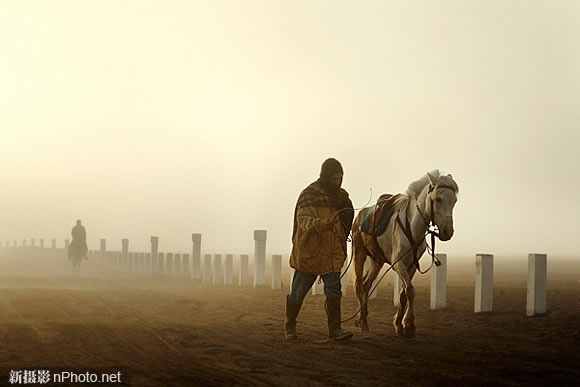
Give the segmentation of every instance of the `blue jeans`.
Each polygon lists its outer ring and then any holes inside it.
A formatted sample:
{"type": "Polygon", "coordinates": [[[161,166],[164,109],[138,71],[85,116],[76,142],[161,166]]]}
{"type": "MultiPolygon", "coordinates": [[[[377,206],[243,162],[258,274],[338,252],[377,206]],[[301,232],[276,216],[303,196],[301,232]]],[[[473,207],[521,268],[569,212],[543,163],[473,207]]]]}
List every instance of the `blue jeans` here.
{"type": "MultiPolygon", "coordinates": [[[[301,304],[306,295],[309,291],[316,280],[318,276],[316,275],[306,273],[296,270],[292,282],[292,289],[289,298],[294,304],[301,304]]],[[[321,276],[324,283],[324,292],[326,297],[342,297],[340,277],[341,272],[332,272],[321,276]]]]}

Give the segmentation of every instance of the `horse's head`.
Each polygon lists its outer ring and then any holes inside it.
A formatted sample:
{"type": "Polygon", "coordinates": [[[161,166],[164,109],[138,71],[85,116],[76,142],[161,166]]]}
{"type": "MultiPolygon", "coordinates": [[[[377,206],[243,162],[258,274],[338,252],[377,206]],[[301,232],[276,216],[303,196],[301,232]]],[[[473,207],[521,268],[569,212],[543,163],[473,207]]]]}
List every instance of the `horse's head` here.
{"type": "Polygon", "coordinates": [[[440,176],[436,177],[428,173],[427,175],[430,181],[429,193],[430,209],[429,213],[432,220],[439,229],[439,238],[443,241],[447,241],[451,239],[454,233],[453,222],[453,209],[457,200],[458,186],[451,175],[440,176]]]}

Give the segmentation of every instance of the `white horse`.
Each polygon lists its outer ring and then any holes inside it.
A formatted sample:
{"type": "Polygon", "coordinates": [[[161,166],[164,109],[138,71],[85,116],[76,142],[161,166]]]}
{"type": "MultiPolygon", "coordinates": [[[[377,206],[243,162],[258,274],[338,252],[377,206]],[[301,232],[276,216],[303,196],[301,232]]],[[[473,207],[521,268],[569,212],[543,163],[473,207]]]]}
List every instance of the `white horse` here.
{"type": "Polygon", "coordinates": [[[411,282],[418,267],[419,260],[426,250],[425,236],[430,224],[438,228],[438,238],[443,241],[451,240],[453,233],[453,209],[456,202],[459,188],[451,175],[442,175],[437,169],[409,185],[406,195],[402,194],[394,198],[393,214],[384,232],[374,238],[370,235],[361,231],[363,221],[377,206],[365,208],[360,211],[353,224],[352,258],[354,262],[355,272],[354,285],[360,306],[359,315],[354,324],[364,331],[368,331],[367,314],[368,316],[367,304],[371,287],[384,263],[388,263],[398,275],[402,284],[399,303],[393,322],[396,333],[411,338],[415,336],[414,307],[415,290],[411,282]],[[364,276],[364,265],[368,255],[372,259],[369,271],[364,276]]]}

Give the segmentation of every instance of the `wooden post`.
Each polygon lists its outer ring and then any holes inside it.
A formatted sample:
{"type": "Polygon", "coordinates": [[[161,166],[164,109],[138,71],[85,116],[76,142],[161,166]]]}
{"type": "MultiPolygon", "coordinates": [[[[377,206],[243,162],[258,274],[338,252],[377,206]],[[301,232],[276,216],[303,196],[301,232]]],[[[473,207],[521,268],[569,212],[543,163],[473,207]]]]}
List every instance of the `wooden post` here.
{"type": "Polygon", "coordinates": [[[266,250],[267,230],[255,230],[254,233],[255,248],[254,251],[254,287],[265,285],[265,262],[266,250]]]}
{"type": "Polygon", "coordinates": [[[193,233],[192,236],[192,278],[198,280],[202,278],[201,265],[201,243],[202,235],[197,233],[193,233]]]}
{"type": "Polygon", "coordinates": [[[241,286],[247,286],[249,283],[249,255],[241,255],[240,258],[239,284],[241,286]]]}
{"type": "Polygon", "coordinates": [[[440,267],[434,265],[431,269],[431,277],[430,300],[430,309],[434,310],[437,309],[441,309],[446,307],[446,288],[447,266],[447,254],[437,254],[437,257],[441,263],[440,267]]]}
{"type": "Polygon", "coordinates": [[[528,272],[527,295],[527,315],[531,316],[545,313],[547,309],[547,254],[529,254],[528,259],[528,272]]]}
{"type": "Polygon", "coordinates": [[[493,304],[493,255],[487,254],[477,254],[476,259],[476,270],[475,293],[475,301],[474,310],[476,313],[483,312],[491,312],[493,304]]]}

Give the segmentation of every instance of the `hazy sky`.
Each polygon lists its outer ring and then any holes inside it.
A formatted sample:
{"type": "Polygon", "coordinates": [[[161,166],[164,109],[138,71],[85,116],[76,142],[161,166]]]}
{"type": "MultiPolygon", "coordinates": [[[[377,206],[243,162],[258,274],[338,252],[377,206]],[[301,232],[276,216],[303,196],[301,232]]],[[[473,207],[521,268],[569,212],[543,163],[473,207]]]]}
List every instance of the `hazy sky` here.
{"type": "Polygon", "coordinates": [[[67,238],[77,217],[87,226],[90,248],[97,248],[98,238],[107,238],[112,248],[119,248],[121,238],[129,237],[133,248],[147,249],[150,234],[160,236],[161,250],[189,250],[191,232],[202,232],[205,253],[253,253],[253,229],[268,229],[268,254],[286,254],[290,252],[293,209],[300,190],[317,178],[322,160],[331,156],[341,160],[345,171],[344,184],[357,208],[366,203],[373,188],[373,203],[381,192],[403,192],[409,183],[436,167],[453,174],[461,189],[455,212],[455,237],[438,248],[451,254],[525,254],[532,252],[579,255],[578,224],[580,209],[580,2],[576,1],[185,1],[0,1],[0,240],[67,238]]]}

